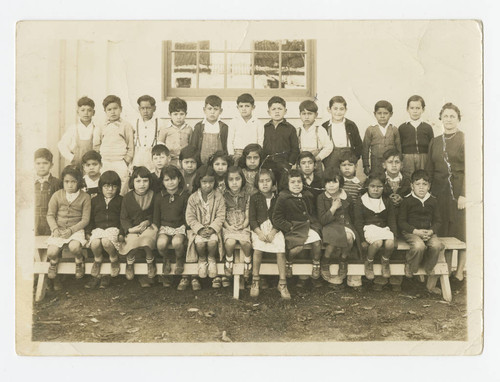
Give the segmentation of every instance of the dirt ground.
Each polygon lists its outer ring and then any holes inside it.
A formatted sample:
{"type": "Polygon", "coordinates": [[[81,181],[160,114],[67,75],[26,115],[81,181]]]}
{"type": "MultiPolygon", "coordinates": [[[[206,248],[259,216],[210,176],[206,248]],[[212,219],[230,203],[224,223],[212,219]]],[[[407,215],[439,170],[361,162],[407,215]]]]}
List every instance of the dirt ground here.
{"type": "MultiPolygon", "coordinates": [[[[248,289],[241,292],[239,301],[232,298],[232,287],[216,290],[209,288],[208,279],[202,280],[203,289],[195,293],[190,289],[180,292],[172,288],[164,288],[159,282],[149,288],[141,288],[137,280],[127,281],[123,276],[113,280],[108,289],[83,289],[89,275],[79,281],[68,275],[63,281],[64,288],[60,291],[48,291],[44,300],[34,304],[32,341],[83,342],[251,342],[326,341],[372,341],[467,340],[466,284],[452,280],[453,301],[449,304],[438,297],[427,293],[424,285],[414,278],[404,280],[402,292],[394,292],[388,287],[382,291],[374,291],[371,284],[365,283],[361,292],[349,288],[335,290],[325,283],[318,289],[309,284],[304,288],[297,288],[293,279],[289,283],[292,301],[282,301],[275,286],[263,291],[257,299],[250,298],[248,289]]],[[[269,277],[271,287],[277,285],[277,278],[269,277]]]]}

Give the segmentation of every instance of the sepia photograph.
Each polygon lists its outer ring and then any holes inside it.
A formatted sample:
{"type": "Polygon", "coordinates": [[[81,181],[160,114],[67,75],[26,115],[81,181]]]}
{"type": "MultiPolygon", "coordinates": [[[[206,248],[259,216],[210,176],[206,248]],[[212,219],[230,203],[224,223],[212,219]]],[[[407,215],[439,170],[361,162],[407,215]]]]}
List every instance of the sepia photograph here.
{"type": "Polygon", "coordinates": [[[16,352],[23,355],[478,355],[483,349],[483,28],[480,20],[249,21],[19,21],[16,30],[16,352]]]}

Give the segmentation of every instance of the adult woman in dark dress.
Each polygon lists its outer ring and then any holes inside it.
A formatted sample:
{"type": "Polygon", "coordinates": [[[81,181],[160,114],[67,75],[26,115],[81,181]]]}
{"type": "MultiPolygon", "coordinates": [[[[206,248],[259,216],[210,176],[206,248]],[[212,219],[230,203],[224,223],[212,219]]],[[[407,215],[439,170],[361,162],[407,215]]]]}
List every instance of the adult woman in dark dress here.
{"type": "MultiPolygon", "coordinates": [[[[431,193],[438,198],[439,202],[442,221],[442,226],[438,236],[447,237],[455,237],[465,242],[465,208],[466,204],[465,189],[465,158],[464,133],[457,128],[462,117],[459,108],[451,103],[445,103],[440,112],[440,120],[442,121],[444,130],[443,134],[432,139],[429,146],[429,155],[426,168],[431,178],[431,193]]],[[[465,262],[465,251],[459,251],[458,264],[455,277],[462,281],[465,262]]]]}

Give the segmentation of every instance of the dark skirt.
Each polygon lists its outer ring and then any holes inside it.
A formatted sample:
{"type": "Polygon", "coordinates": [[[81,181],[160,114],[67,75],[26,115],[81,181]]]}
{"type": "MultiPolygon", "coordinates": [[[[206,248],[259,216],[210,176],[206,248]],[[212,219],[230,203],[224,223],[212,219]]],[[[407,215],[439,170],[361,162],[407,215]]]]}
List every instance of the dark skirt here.
{"type": "Polygon", "coordinates": [[[346,233],[344,224],[334,223],[335,222],[325,225],[322,229],[322,234],[323,242],[330,245],[341,248],[347,248],[348,246],[346,233]]]}
{"type": "Polygon", "coordinates": [[[289,250],[298,246],[302,246],[306,242],[308,235],[310,227],[310,221],[291,221],[293,227],[291,231],[285,233],[285,240],[286,248],[289,250]]]}

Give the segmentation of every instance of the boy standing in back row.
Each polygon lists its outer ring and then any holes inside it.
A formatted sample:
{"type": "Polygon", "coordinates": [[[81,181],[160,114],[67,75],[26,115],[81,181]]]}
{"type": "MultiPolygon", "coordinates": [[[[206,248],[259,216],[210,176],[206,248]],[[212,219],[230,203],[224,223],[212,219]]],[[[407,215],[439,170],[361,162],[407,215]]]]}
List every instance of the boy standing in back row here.
{"type": "Polygon", "coordinates": [[[210,95],[205,100],[205,105],[203,109],[205,116],[204,120],[197,123],[194,128],[189,145],[193,147],[197,150],[199,159],[202,164],[207,164],[210,157],[216,152],[221,150],[227,154],[228,127],[224,122],[220,121],[220,116],[223,110],[222,107],[222,99],[215,95],[210,95]]]}
{"type": "Polygon", "coordinates": [[[92,149],[93,145],[93,137],[95,126],[92,119],[95,114],[95,104],[93,100],[87,97],[81,97],[77,103],[77,110],[78,120],[77,124],[70,126],[64,134],[58,144],[59,153],[72,165],[74,165],[81,170],[81,164],[83,155],[92,149]]]}
{"type": "Polygon", "coordinates": [[[262,164],[264,168],[272,169],[276,176],[278,187],[280,187],[280,180],[283,173],[289,170],[296,163],[299,153],[299,145],[295,127],[288,122],[284,117],[286,113],[286,102],[282,97],[274,96],[268,102],[268,113],[272,118],[264,127],[264,134],[263,149],[265,158],[262,164]]]}
{"type": "Polygon", "coordinates": [[[255,101],[252,95],[247,93],[240,95],[237,99],[237,107],[240,115],[234,118],[229,125],[229,130],[227,144],[228,154],[233,157],[233,163],[237,164],[240,157],[242,156],[243,150],[248,144],[257,143],[262,147],[264,138],[264,128],[261,122],[256,117],[252,115],[255,108],[255,101]]]}

